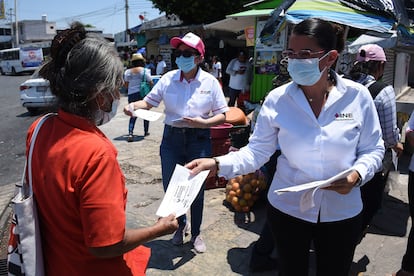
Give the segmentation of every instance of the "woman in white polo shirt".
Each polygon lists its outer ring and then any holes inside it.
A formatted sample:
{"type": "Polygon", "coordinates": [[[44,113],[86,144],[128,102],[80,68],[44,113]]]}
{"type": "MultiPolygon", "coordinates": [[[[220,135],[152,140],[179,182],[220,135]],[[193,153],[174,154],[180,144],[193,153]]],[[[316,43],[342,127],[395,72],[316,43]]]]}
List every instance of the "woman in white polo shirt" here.
{"type": "MultiPolygon", "coordinates": [[[[176,164],[183,165],[196,158],[205,157],[211,157],[212,153],[210,137],[210,127],[225,122],[225,112],[229,110],[219,82],[215,77],[199,68],[205,53],[205,47],[203,41],[196,35],[190,32],[183,37],[173,37],[170,42],[171,46],[175,49],[176,63],[179,69],[167,72],[157,83],[151,91],[143,100],[134,102],[134,109],[148,109],[158,106],[163,100],[165,108],[165,126],[160,150],[164,191],[167,188],[176,164]]],[[[202,220],[204,193],[203,187],[191,207],[191,240],[196,251],[202,253],[207,249],[200,233],[200,228],[202,220]]],[[[186,215],[178,217],[179,227],[172,240],[175,245],[182,245],[187,224],[186,215]]],[[[132,116],[128,105],[124,109],[125,114],[132,116]]]]}
{"type": "Polygon", "coordinates": [[[267,214],[276,245],[280,275],[288,276],[309,275],[309,252],[313,241],[316,258],[316,275],[348,276],[362,221],[361,215],[362,205],[359,186],[370,180],[381,165],[384,149],[378,117],[373,101],[367,89],[360,84],[342,78],[331,69],[344,45],[343,30],[340,26],[315,18],[305,20],[295,26],[290,37],[288,49],[283,54],[288,60],[288,71],[293,81],[279,87],[269,93],[260,111],[255,128],[248,145],[235,152],[213,159],[198,159],[186,165],[195,173],[207,169],[218,171],[219,175],[228,178],[254,171],[266,163],[278,147],[282,152],[278,158],[276,171],[268,195],[269,206],[267,214]],[[274,193],[278,189],[295,187],[302,184],[329,179],[343,171],[344,175],[337,180],[330,182],[331,186],[305,194],[308,190],[294,192],[274,193]]]}

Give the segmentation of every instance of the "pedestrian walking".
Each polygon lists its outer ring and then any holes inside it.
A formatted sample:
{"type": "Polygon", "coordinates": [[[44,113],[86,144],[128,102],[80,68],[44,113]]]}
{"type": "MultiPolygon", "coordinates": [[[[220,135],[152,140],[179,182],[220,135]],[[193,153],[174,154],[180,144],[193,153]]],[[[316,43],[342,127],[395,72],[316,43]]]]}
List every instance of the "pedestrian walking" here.
{"type": "MultiPolygon", "coordinates": [[[[205,47],[203,41],[196,35],[190,32],[183,37],[173,37],[170,42],[171,46],[175,49],[175,61],[179,69],[167,72],[157,83],[148,95],[142,100],[133,103],[134,109],[150,109],[158,106],[163,100],[165,108],[164,132],[160,148],[163,186],[166,191],[176,164],[184,165],[191,160],[201,157],[211,157],[212,151],[210,137],[210,127],[225,122],[225,112],[229,110],[220,85],[217,79],[209,73],[199,68],[205,54],[205,47]]],[[[206,246],[201,236],[200,230],[203,214],[204,189],[202,187],[190,209],[191,215],[191,240],[196,251],[201,253],[206,251],[206,246]]],[[[179,226],[171,242],[176,245],[183,245],[184,233],[188,230],[186,214],[178,218],[179,226]]],[[[127,105],[124,109],[125,114],[131,116],[131,109],[127,105]]]]}
{"type": "Polygon", "coordinates": [[[290,36],[288,49],[282,53],[288,60],[288,69],[292,81],[273,90],[268,94],[259,113],[254,131],[247,145],[239,150],[219,157],[197,159],[185,165],[195,174],[205,169],[229,179],[237,175],[253,172],[265,164],[276,150],[280,149],[281,153],[277,160],[277,169],[268,193],[269,206],[267,212],[268,220],[276,245],[280,274],[286,276],[309,275],[309,254],[312,242],[316,256],[316,275],[331,275],[348,276],[360,231],[362,203],[360,195],[360,186],[366,183],[380,167],[384,152],[384,148],[378,116],[372,99],[367,88],[355,82],[343,78],[331,69],[344,47],[344,39],[342,27],[323,20],[313,18],[304,20],[294,27],[290,36]],[[328,179],[341,173],[345,174],[328,187],[312,190],[307,201],[301,201],[307,191],[276,193],[275,190],[328,179]]]}
{"type": "Polygon", "coordinates": [[[368,44],[359,48],[355,64],[351,70],[350,77],[368,88],[374,101],[379,118],[385,147],[386,151],[382,162],[382,166],[372,179],[361,187],[361,195],[363,203],[363,221],[361,239],[365,233],[374,216],[382,206],[383,193],[388,178],[389,172],[395,170],[393,162],[393,152],[398,157],[403,153],[403,146],[400,140],[400,132],[397,126],[397,118],[395,92],[392,86],[381,81],[384,71],[386,60],[386,56],[384,50],[379,46],[375,44],[368,44]]]}
{"type": "MultiPolygon", "coordinates": [[[[120,98],[119,89],[122,85],[123,66],[114,47],[102,37],[87,33],[82,24],[75,22],[67,29],[54,36],[51,46],[51,59],[40,69],[40,75],[49,81],[51,90],[58,100],[59,109],[56,115],[47,119],[38,133],[32,156],[32,177],[33,189],[38,208],[46,275],[144,275],[149,258],[149,249],[140,245],[153,239],[173,232],[179,227],[174,215],[159,219],[154,225],[135,229],[126,229],[126,217],[125,210],[127,195],[124,176],[117,160],[117,149],[97,126],[109,122],[116,113],[120,98]]],[[[28,147],[38,118],[29,128],[26,142],[28,147]]]]}
{"type": "MultiPolygon", "coordinates": [[[[141,82],[147,82],[151,88],[153,83],[151,76],[150,70],[145,68],[145,58],[140,53],[132,54],[131,63],[132,67],[126,70],[124,74],[124,85],[128,90],[128,104],[142,99],[144,96],[141,90],[141,82]]],[[[137,118],[136,116],[131,116],[128,127],[128,134],[127,141],[132,143],[133,139],[133,133],[135,125],[137,118]]],[[[149,135],[149,120],[143,120],[144,132],[144,137],[149,135]]]]}

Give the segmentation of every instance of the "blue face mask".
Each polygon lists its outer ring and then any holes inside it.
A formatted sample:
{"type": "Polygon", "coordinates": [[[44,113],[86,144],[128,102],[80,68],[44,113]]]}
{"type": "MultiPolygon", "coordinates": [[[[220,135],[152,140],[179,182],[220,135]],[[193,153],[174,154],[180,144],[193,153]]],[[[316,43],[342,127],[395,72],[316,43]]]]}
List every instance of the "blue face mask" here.
{"type": "Polygon", "coordinates": [[[195,57],[193,56],[187,58],[182,56],[176,58],[176,61],[175,61],[179,69],[185,73],[187,73],[193,69],[196,65],[194,62],[195,57]]]}
{"type": "Polygon", "coordinates": [[[294,59],[288,58],[288,67],[287,69],[293,81],[299,85],[307,86],[311,86],[315,84],[321,77],[322,73],[325,71],[326,67],[321,71],[319,69],[319,61],[321,60],[329,54],[329,52],[320,58],[300,59],[294,59]]]}

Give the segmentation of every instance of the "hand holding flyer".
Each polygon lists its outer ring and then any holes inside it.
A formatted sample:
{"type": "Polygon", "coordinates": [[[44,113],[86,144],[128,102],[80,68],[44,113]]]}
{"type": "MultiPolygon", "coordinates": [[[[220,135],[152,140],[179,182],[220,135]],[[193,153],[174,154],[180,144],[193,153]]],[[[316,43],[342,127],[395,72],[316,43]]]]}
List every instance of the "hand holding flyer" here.
{"type": "Polygon", "coordinates": [[[144,109],[138,109],[132,112],[134,117],[138,117],[145,120],[150,121],[155,121],[159,119],[161,117],[162,113],[158,112],[151,111],[144,109]]]}
{"type": "Polygon", "coordinates": [[[161,217],[165,217],[172,213],[175,213],[177,217],[184,215],[188,210],[195,199],[210,171],[206,170],[201,172],[196,175],[191,175],[190,170],[178,164],[177,164],[172,176],[166,192],[164,197],[156,213],[156,215],[161,217]]]}
{"type": "Polygon", "coordinates": [[[331,186],[331,184],[337,180],[344,178],[352,171],[355,169],[351,168],[341,172],[326,180],[316,181],[294,186],[284,188],[273,191],[279,195],[288,192],[293,192],[306,191],[301,195],[300,206],[300,211],[304,212],[315,206],[314,201],[314,197],[317,190],[323,188],[331,186]]]}

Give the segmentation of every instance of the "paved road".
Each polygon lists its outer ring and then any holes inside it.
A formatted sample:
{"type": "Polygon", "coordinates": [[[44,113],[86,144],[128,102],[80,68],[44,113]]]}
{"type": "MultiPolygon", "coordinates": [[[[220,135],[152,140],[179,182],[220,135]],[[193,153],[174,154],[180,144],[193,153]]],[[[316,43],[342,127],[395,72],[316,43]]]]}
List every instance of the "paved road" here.
{"type": "MultiPolygon", "coordinates": [[[[192,251],[189,243],[185,243],[183,247],[177,247],[170,244],[171,235],[158,239],[147,244],[152,250],[152,255],[146,275],[278,275],[277,271],[272,271],[265,273],[250,273],[248,267],[251,248],[256,240],[264,222],[264,204],[258,203],[248,215],[231,212],[223,203],[225,194],[223,188],[206,190],[205,200],[204,219],[202,227],[202,234],[207,245],[207,252],[203,254],[196,254],[192,251]]],[[[159,152],[159,147],[163,127],[162,118],[158,121],[150,123],[150,136],[143,137],[142,119],[137,121],[135,141],[129,144],[126,140],[128,118],[123,115],[120,108],[116,117],[108,124],[100,127],[113,142],[119,151],[118,158],[127,180],[128,193],[127,216],[127,223],[129,227],[137,227],[151,224],[157,219],[155,213],[163,197],[159,152]]],[[[356,275],[360,271],[365,275],[385,275],[397,270],[406,245],[407,229],[411,224],[408,218],[407,195],[407,173],[406,169],[407,157],[401,163],[401,173],[393,174],[389,194],[385,201],[384,209],[375,219],[375,226],[357,248],[351,275],[356,275]]],[[[12,190],[0,194],[0,207],[6,204],[12,190]]],[[[152,110],[162,112],[162,106],[152,110]]],[[[126,105],[126,98],[122,97],[121,102],[126,105]]]]}

